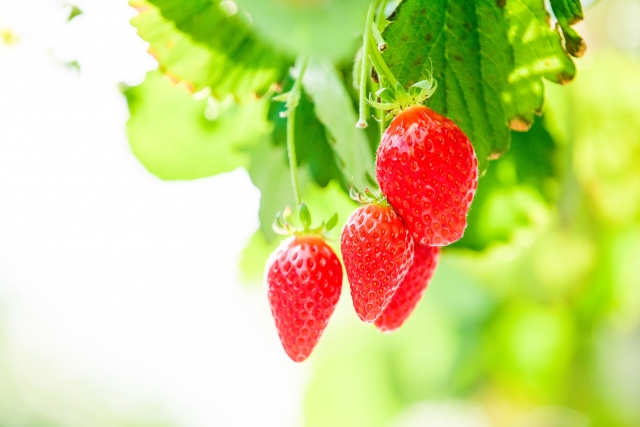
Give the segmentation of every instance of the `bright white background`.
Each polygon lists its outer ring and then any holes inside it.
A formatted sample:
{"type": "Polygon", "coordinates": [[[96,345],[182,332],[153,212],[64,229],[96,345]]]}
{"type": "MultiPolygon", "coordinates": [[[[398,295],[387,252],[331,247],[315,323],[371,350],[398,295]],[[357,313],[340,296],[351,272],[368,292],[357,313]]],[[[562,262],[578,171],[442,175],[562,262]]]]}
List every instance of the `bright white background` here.
{"type": "Polygon", "coordinates": [[[124,128],[128,112],[117,83],[137,84],[156,65],[128,22],[135,12],[122,0],[76,0],[84,14],[66,24],[69,8],[54,0],[0,0],[0,29],[15,32],[19,42],[9,46],[0,42],[0,352],[0,393],[15,393],[1,386],[9,381],[17,387],[19,396],[0,396],[0,400],[22,401],[30,411],[51,415],[69,427],[92,425],[112,414],[163,419],[180,426],[293,426],[299,423],[302,390],[307,367],[291,363],[280,347],[262,289],[244,289],[237,283],[237,255],[256,226],[259,194],[243,171],[192,182],[163,182],[147,172],[129,151],[124,128]],[[80,72],[63,64],[78,60],[80,72]]]}

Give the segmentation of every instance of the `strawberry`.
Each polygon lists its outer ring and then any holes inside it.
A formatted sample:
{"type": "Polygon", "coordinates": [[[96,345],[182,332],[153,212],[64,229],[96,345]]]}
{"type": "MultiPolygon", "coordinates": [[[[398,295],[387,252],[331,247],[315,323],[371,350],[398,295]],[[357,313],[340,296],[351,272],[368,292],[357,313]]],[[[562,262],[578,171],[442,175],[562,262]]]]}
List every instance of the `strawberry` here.
{"type": "Polygon", "coordinates": [[[368,323],[373,322],[384,310],[406,274],[412,262],[414,249],[413,241],[399,216],[390,206],[374,203],[360,206],[348,219],[343,229],[341,239],[341,250],[355,310],[361,320],[368,323]]]}
{"type": "Polygon", "coordinates": [[[414,258],[410,268],[407,274],[388,305],[381,315],[375,320],[375,326],[380,330],[384,332],[390,332],[399,328],[410,315],[421,298],[429,283],[437,265],[440,254],[440,248],[420,245],[415,245],[414,258]]]}
{"type": "Polygon", "coordinates": [[[320,235],[295,235],[283,241],[266,263],[266,282],[268,289],[268,297],[278,334],[285,351],[294,362],[304,361],[310,354],[326,327],[339,299],[342,282],[342,268],[337,256],[320,235]]]}
{"type": "Polygon", "coordinates": [[[416,243],[423,245],[440,246],[447,245],[461,238],[466,227],[466,216],[477,188],[478,176],[477,159],[471,143],[464,133],[450,120],[421,105],[417,105],[401,110],[384,133],[377,151],[376,166],[376,176],[382,192],[401,217],[416,243]]]}

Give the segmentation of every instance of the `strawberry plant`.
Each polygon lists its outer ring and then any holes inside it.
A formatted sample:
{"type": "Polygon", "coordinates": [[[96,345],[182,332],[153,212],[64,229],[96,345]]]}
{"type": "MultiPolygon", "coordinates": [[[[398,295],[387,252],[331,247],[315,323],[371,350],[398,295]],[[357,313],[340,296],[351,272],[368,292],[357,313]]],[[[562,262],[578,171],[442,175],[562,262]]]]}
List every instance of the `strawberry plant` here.
{"type": "MultiPolygon", "coordinates": [[[[545,193],[540,174],[554,174],[551,157],[546,151],[531,156],[526,147],[536,147],[550,138],[538,116],[543,112],[544,82],[567,84],[576,75],[572,57],[583,55],[586,45],[572,26],[583,17],[579,0],[552,0],[548,11],[543,0],[339,0],[285,2],[275,0],[129,0],[139,13],[132,22],[158,62],[159,72],[150,73],[142,84],[125,90],[131,115],[127,128],[132,150],[147,169],[165,180],[197,179],[244,167],[260,193],[260,229],[251,241],[252,264],[266,265],[266,288],[278,332],[286,352],[297,361],[306,359],[318,341],[340,296],[342,257],[357,317],[387,331],[400,327],[426,288],[440,251],[432,246],[479,250],[508,241],[522,223],[496,219],[493,202],[506,173],[498,174],[489,161],[515,157],[516,177],[526,176],[535,160],[535,192],[545,193]],[[330,250],[329,244],[338,238],[328,228],[310,229],[310,210],[331,218],[337,211],[343,228],[339,255],[330,250]],[[365,191],[367,205],[359,207],[348,200],[351,188],[372,188],[365,191]],[[272,224],[279,212],[297,211],[286,220],[279,214],[275,229],[293,235],[276,249],[278,238],[272,224]]],[[[516,203],[509,205],[507,216],[518,217],[526,208],[516,203]]]]}
{"type": "Polygon", "coordinates": [[[327,225],[323,224],[315,229],[310,229],[311,221],[310,213],[304,204],[300,206],[300,215],[304,228],[296,231],[283,217],[278,217],[279,230],[284,234],[294,234],[289,238],[284,240],[267,261],[265,272],[265,279],[268,290],[268,299],[280,339],[286,352],[293,361],[300,362],[308,357],[320,338],[338,302],[342,285],[342,267],[335,253],[322,237],[322,233],[330,230],[337,221],[337,216],[333,217],[327,225]]]}

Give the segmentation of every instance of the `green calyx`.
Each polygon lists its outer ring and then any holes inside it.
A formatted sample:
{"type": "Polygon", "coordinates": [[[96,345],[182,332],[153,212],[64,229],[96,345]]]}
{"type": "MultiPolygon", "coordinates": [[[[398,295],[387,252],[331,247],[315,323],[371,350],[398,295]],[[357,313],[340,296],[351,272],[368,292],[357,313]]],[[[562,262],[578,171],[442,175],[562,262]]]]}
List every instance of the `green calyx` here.
{"type": "Polygon", "coordinates": [[[273,230],[277,233],[283,235],[319,235],[326,238],[328,232],[332,230],[337,224],[338,220],[338,214],[336,213],[327,221],[322,221],[320,225],[316,227],[311,227],[312,221],[311,212],[305,203],[301,203],[298,210],[298,221],[301,226],[297,226],[293,224],[294,220],[291,208],[287,206],[283,212],[277,214],[273,224],[273,230]]]}
{"type": "Polygon", "coordinates": [[[437,83],[430,72],[428,77],[414,84],[407,90],[397,81],[394,88],[381,87],[376,93],[377,98],[381,101],[374,101],[370,96],[368,103],[374,107],[388,112],[387,118],[392,118],[401,111],[412,106],[423,104],[429,98],[433,95],[437,88],[437,83]]]}
{"type": "Polygon", "coordinates": [[[382,206],[389,206],[386,197],[382,193],[376,194],[367,187],[362,193],[354,187],[350,187],[350,197],[355,201],[361,204],[376,204],[382,206]]]}

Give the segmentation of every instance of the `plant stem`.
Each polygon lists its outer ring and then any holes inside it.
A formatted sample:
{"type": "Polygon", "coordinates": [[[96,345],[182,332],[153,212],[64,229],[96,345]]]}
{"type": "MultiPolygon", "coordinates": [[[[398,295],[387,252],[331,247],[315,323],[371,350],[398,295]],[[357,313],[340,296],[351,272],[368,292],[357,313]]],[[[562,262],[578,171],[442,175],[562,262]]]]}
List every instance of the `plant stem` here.
{"type": "MultiPolygon", "coordinates": [[[[376,25],[379,32],[382,32],[384,29],[384,25],[386,17],[385,12],[388,0],[381,0],[378,14],[376,18],[376,25]]],[[[380,135],[382,135],[386,129],[386,112],[380,108],[379,113],[379,123],[380,135]]]]}
{"type": "Polygon", "coordinates": [[[287,102],[287,147],[290,170],[290,176],[296,205],[295,210],[299,209],[301,199],[300,194],[299,183],[297,169],[297,160],[295,146],[295,112],[300,100],[301,92],[302,79],[307,66],[307,58],[301,55],[296,62],[296,68],[299,70],[298,75],[289,94],[289,98],[287,102]]]}
{"type": "Polygon", "coordinates": [[[368,55],[369,41],[371,37],[371,28],[373,24],[373,20],[379,0],[375,0],[370,5],[367,14],[364,32],[363,33],[363,43],[361,59],[359,99],[359,119],[355,126],[359,128],[367,128],[367,123],[368,108],[367,101],[368,61],[368,55]]]}
{"type": "MultiPolygon", "coordinates": [[[[379,78],[385,77],[389,82],[392,88],[396,88],[398,81],[392,73],[388,67],[381,54],[377,47],[375,40],[371,38],[369,40],[369,51],[371,58],[371,60],[378,74],[379,78]]],[[[382,79],[381,82],[382,85],[382,79]]]]}
{"type": "Polygon", "coordinates": [[[381,109],[379,110],[380,116],[379,118],[380,132],[381,137],[382,135],[386,129],[386,111],[381,109]]]}
{"type": "Polygon", "coordinates": [[[385,20],[385,11],[388,1],[389,0],[382,0],[382,2],[380,6],[380,10],[377,19],[376,23],[379,31],[382,33],[385,20]]]}

